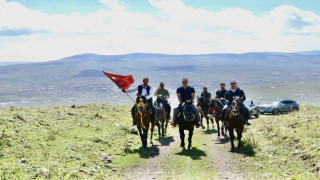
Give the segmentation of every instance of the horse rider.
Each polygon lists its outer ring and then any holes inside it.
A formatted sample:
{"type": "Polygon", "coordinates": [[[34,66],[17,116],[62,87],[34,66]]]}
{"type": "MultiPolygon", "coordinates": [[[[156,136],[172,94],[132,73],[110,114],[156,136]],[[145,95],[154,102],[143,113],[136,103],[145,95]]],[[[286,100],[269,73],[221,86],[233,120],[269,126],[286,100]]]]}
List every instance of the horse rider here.
{"type": "Polygon", "coordinates": [[[162,95],[160,96],[164,97],[165,102],[163,103],[165,103],[164,106],[168,113],[167,115],[167,119],[170,119],[171,107],[168,101],[168,100],[170,97],[169,91],[164,88],[164,83],[162,82],[160,82],[160,84],[158,88],[156,90],[154,94],[155,96],[162,95]]]}
{"type": "Polygon", "coordinates": [[[227,92],[225,88],[225,84],[224,82],[220,82],[220,88],[221,89],[217,90],[215,100],[219,100],[223,105],[224,106],[226,104],[225,99],[226,92],[227,92]]]}
{"type": "MultiPolygon", "coordinates": [[[[226,109],[231,106],[232,100],[233,102],[233,97],[238,96],[244,101],[246,100],[246,97],[244,91],[239,88],[236,81],[231,81],[230,86],[231,86],[230,90],[227,91],[224,98],[225,98],[226,103],[227,103],[224,107],[222,113],[223,123],[224,127],[226,124],[225,117],[226,113],[226,109]]],[[[243,107],[241,108],[245,110],[245,112],[242,112],[246,115],[245,116],[246,125],[250,125],[252,124],[248,121],[249,117],[249,110],[242,104],[243,107]]]]}
{"type": "MultiPolygon", "coordinates": [[[[177,123],[177,117],[178,113],[183,111],[183,109],[182,104],[188,100],[194,101],[195,91],[193,87],[188,86],[188,80],[187,78],[183,78],[182,81],[182,86],[178,88],[176,92],[178,97],[179,103],[178,107],[174,109],[173,114],[173,119],[171,123],[171,125],[175,127],[177,123]]],[[[197,105],[192,104],[193,106],[194,112],[196,117],[195,122],[196,127],[199,128],[200,126],[200,114],[199,109],[195,106],[197,105]]]]}
{"type": "MultiPolygon", "coordinates": [[[[123,89],[121,90],[124,92],[130,93],[138,91],[137,95],[139,95],[145,97],[147,100],[147,108],[148,106],[150,113],[151,111],[151,121],[153,124],[157,124],[155,123],[154,114],[154,108],[152,100],[153,94],[153,88],[148,85],[149,79],[150,78],[146,77],[143,80],[143,84],[142,84],[137,87],[136,88],[127,90],[123,89]]],[[[135,116],[136,104],[132,107],[131,112],[133,120],[132,125],[132,126],[136,125],[135,120],[135,116]]]]}
{"type": "Polygon", "coordinates": [[[203,92],[201,93],[201,97],[209,103],[211,99],[211,93],[207,91],[207,87],[203,87],[203,92]]]}

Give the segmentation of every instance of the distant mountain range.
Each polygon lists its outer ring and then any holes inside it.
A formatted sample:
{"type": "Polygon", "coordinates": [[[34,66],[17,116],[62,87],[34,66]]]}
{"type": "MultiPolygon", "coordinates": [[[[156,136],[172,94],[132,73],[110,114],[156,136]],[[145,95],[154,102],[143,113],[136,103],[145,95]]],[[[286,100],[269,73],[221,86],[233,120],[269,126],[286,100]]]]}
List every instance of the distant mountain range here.
{"type": "MultiPolygon", "coordinates": [[[[52,99],[47,104],[58,104],[62,101],[68,103],[81,101],[88,102],[100,100],[108,96],[98,96],[97,94],[103,94],[110,91],[114,86],[110,80],[106,78],[102,71],[106,71],[112,73],[126,75],[131,74],[134,76],[136,83],[140,83],[143,77],[148,76],[151,84],[156,85],[162,80],[173,89],[180,85],[181,77],[189,77],[192,85],[201,87],[203,85],[214,87],[221,81],[229,82],[231,80],[238,80],[242,87],[252,87],[263,84],[267,87],[276,86],[285,83],[291,83],[303,81],[319,81],[320,57],[320,51],[305,51],[307,52],[289,53],[268,53],[220,54],[190,55],[174,55],[143,53],[139,53],[120,55],[112,55],[82,54],[47,62],[7,65],[0,67],[0,82],[3,86],[0,91],[0,102],[14,102],[21,101],[32,104],[40,99],[42,103],[48,99],[52,99]]],[[[301,93],[298,91],[290,90],[290,93],[301,93]]],[[[113,96],[120,96],[116,92],[113,96]]],[[[257,94],[256,97],[265,96],[257,94]]],[[[264,93],[268,93],[266,89],[264,93]]]]}
{"type": "Polygon", "coordinates": [[[14,65],[17,64],[22,64],[31,63],[29,62],[0,62],[0,66],[14,65]]]}
{"type": "Polygon", "coordinates": [[[299,52],[296,54],[310,55],[320,55],[320,50],[314,50],[312,51],[305,51],[299,52]]]}

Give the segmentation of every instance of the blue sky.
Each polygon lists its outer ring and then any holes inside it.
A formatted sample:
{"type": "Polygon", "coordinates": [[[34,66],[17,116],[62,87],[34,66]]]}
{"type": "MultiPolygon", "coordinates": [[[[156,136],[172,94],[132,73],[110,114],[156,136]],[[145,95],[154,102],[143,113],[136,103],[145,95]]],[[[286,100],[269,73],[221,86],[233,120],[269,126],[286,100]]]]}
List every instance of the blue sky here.
{"type": "Polygon", "coordinates": [[[214,0],[100,0],[0,0],[0,61],[46,61],[83,53],[116,54],[142,52],[176,54],[234,53],[257,52],[265,51],[290,52],[320,49],[320,0],[314,0],[214,0]]]}
{"type": "MultiPolygon", "coordinates": [[[[291,5],[300,8],[300,9],[312,11],[320,15],[320,4],[319,0],[182,0],[187,5],[196,8],[200,8],[205,9],[211,11],[218,11],[222,10],[226,8],[243,8],[251,11],[255,13],[260,14],[267,12],[274,8],[278,6],[285,5],[291,5]]],[[[19,0],[17,1],[29,8],[41,11],[47,13],[51,14],[58,13],[85,13],[94,12],[101,9],[107,8],[98,0],[19,0]]],[[[146,0],[123,0],[123,2],[128,5],[128,9],[131,11],[138,11],[151,12],[157,10],[146,0]]],[[[8,0],[13,1],[15,0],[8,0]]]]}

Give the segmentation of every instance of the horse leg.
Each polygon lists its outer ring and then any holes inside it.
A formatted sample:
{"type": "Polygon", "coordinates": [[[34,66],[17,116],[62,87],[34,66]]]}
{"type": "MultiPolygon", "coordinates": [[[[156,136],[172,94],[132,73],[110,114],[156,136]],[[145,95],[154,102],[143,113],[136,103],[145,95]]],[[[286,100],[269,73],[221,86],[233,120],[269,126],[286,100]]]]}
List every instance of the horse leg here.
{"type": "Polygon", "coordinates": [[[226,138],[228,131],[227,127],[223,127],[222,125],[222,130],[224,130],[224,135],[226,138]]]}
{"type": "Polygon", "coordinates": [[[167,137],[167,130],[169,119],[167,118],[164,120],[166,121],[165,128],[165,134],[167,137]]]}
{"type": "Polygon", "coordinates": [[[185,149],[185,145],[184,140],[185,137],[184,130],[183,128],[179,128],[181,142],[180,147],[183,147],[181,148],[185,149]]]}
{"type": "Polygon", "coordinates": [[[143,133],[142,135],[141,127],[139,128],[138,126],[138,130],[141,140],[142,144],[142,148],[144,146],[143,133]]]}
{"type": "MultiPolygon", "coordinates": [[[[219,122],[216,118],[215,120],[217,125],[218,135],[219,139],[220,137],[220,129],[219,122]]],[[[225,135],[223,133],[222,131],[222,135],[225,135]]]]}
{"type": "Polygon", "coordinates": [[[201,123],[202,129],[206,129],[205,128],[203,124],[203,117],[202,112],[200,117],[201,119],[201,123]]]}
{"type": "Polygon", "coordinates": [[[214,128],[214,123],[213,119],[209,117],[209,124],[211,121],[212,125],[212,128],[214,128]]]}
{"type": "Polygon", "coordinates": [[[164,128],[166,118],[162,120],[164,121],[161,122],[162,136],[163,138],[165,135],[165,126],[164,128]]]}
{"type": "Polygon", "coordinates": [[[207,122],[207,130],[209,130],[209,118],[207,117],[205,117],[207,122]]]}
{"type": "Polygon", "coordinates": [[[161,123],[159,121],[157,127],[158,125],[158,131],[159,139],[161,136],[161,132],[160,131],[161,127],[161,123]]]}
{"type": "Polygon", "coordinates": [[[143,130],[144,136],[144,148],[147,148],[147,142],[148,134],[148,130],[143,130]]]}
{"type": "Polygon", "coordinates": [[[237,133],[238,147],[239,149],[241,146],[241,140],[242,136],[243,128],[242,128],[238,130],[237,133]]]}
{"type": "Polygon", "coordinates": [[[152,138],[153,140],[153,135],[155,124],[152,124],[151,127],[151,139],[150,143],[153,144],[152,138]]]}
{"type": "Polygon", "coordinates": [[[189,133],[188,144],[188,150],[190,150],[192,146],[192,142],[193,130],[195,129],[191,129],[190,131],[189,129],[189,133]]]}
{"type": "Polygon", "coordinates": [[[229,133],[231,141],[231,150],[233,153],[235,148],[234,145],[234,129],[232,128],[227,129],[229,130],[229,133]]]}

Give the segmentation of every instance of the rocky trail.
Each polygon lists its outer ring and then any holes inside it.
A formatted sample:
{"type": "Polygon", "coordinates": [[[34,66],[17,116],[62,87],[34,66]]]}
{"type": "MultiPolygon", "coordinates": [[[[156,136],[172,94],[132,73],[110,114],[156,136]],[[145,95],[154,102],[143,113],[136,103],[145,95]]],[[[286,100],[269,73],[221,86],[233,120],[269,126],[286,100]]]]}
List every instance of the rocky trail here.
{"type": "MultiPolygon", "coordinates": [[[[207,165],[199,168],[194,176],[190,173],[190,179],[197,179],[197,173],[205,173],[210,172],[214,174],[210,179],[247,179],[244,171],[243,173],[239,167],[244,166],[244,156],[240,153],[235,152],[235,153],[230,152],[230,143],[227,137],[218,138],[215,129],[209,130],[196,129],[193,139],[193,148],[189,151],[183,150],[179,147],[180,143],[179,133],[177,133],[177,127],[171,136],[154,140],[154,146],[149,145],[150,153],[140,157],[145,159],[140,163],[135,165],[133,169],[128,170],[128,173],[124,176],[128,179],[177,179],[179,176],[179,170],[175,169],[175,165],[171,166],[168,162],[175,162],[175,157],[180,159],[182,154],[189,157],[182,162],[184,163],[179,163],[178,166],[186,167],[186,171],[189,168],[193,168],[193,161],[203,161],[207,165]],[[191,151],[197,151],[202,153],[199,157],[191,151]],[[201,143],[199,147],[196,147],[196,142],[201,143]],[[173,161],[169,160],[173,158],[173,161]]],[[[185,137],[188,137],[187,133],[185,137]]]]}

